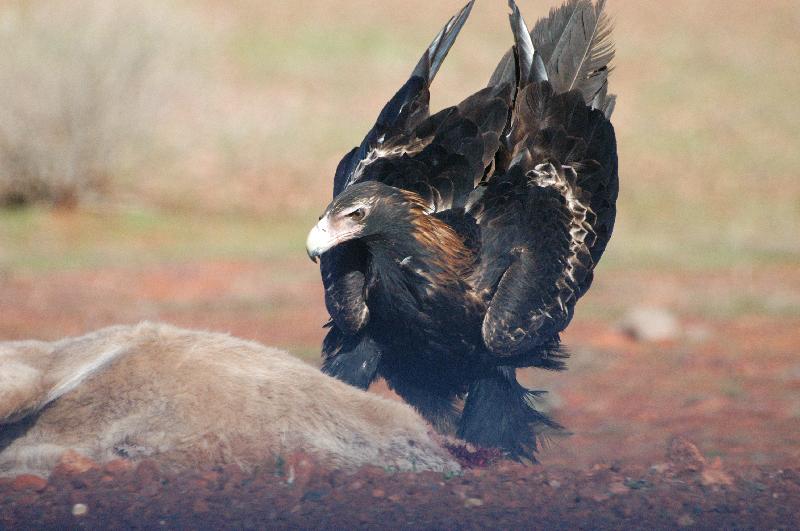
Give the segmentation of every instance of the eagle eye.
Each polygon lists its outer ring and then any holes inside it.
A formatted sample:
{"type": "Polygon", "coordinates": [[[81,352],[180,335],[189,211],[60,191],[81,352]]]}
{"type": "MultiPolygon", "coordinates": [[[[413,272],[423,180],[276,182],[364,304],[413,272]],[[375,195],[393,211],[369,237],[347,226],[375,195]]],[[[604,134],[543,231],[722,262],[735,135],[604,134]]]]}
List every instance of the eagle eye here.
{"type": "Polygon", "coordinates": [[[362,206],[362,208],[358,208],[348,213],[347,216],[357,221],[359,221],[363,219],[365,215],[365,210],[362,206]]]}

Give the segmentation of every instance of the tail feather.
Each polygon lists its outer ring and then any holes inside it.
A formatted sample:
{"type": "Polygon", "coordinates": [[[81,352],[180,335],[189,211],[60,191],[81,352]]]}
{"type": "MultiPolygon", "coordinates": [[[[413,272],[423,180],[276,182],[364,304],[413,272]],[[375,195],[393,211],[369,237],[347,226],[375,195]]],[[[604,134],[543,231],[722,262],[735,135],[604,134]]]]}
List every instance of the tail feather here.
{"type": "Polygon", "coordinates": [[[455,41],[461,29],[469,16],[475,0],[470,0],[455,16],[451,17],[447,23],[437,35],[421,58],[412,73],[412,77],[419,77],[425,80],[426,86],[430,86],[440,67],[455,41]]]}
{"type": "Polygon", "coordinates": [[[587,104],[599,109],[606,109],[608,99],[613,97],[606,95],[610,64],[614,56],[614,46],[611,38],[612,24],[610,19],[604,12],[605,0],[598,0],[595,5],[589,0],[571,0],[560,8],[553,9],[548,17],[538,21],[532,32],[532,39],[545,64],[551,82],[555,90],[559,92],[578,90],[582,93],[587,104]]]}

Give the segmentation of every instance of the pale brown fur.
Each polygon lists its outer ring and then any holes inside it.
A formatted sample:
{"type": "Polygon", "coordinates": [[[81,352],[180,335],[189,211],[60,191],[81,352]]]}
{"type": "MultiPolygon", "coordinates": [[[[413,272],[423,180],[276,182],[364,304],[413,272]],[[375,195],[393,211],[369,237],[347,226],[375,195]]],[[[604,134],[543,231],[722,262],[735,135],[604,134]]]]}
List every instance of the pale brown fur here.
{"type": "Polygon", "coordinates": [[[145,323],[135,326],[117,326],[85,336],[52,343],[36,342],[0,343],[0,476],[30,472],[46,475],[64,451],[72,448],[100,462],[119,457],[156,459],[168,469],[210,464],[236,463],[246,468],[274,461],[277,456],[299,450],[309,452],[326,465],[343,468],[369,464],[406,470],[454,470],[459,467],[433,439],[426,423],[408,406],[361,391],[336,380],[282,351],[220,334],[183,330],[166,325],[145,323]],[[61,389],[67,391],[61,396],[51,397],[61,389]]]}

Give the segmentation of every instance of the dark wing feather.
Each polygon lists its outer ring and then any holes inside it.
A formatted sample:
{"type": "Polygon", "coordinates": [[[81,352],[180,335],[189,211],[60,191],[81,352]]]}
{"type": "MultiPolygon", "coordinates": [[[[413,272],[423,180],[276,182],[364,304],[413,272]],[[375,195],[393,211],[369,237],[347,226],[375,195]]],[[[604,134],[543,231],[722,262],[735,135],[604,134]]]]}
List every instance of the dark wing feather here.
{"type": "Polygon", "coordinates": [[[341,244],[320,257],[320,265],[323,283],[325,290],[325,304],[334,324],[342,331],[352,335],[362,329],[369,319],[369,311],[365,299],[365,281],[367,266],[367,251],[362,243],[355,241],[341,244]]]}
{"type": "Polygon", "coordinates": [[[472,279],[473,285],[489,302],[481,331],[487,349],[501,356],[529,357],[531,352],[544,351],[571,320],[577,299],[585,293],[592,281],[593,269],[602,255],[613,228],[618,188],[616,142],[609,119],[615,99],[607,94],[607,76],[613,53],[609,22],[603,13],[604,0],[594,5],[589,0],[572,0],[537,23],[531,35],[534,46],[529,45],[524,22],[512,0],[511,24],[516,46],[502,59],[489,83],[503,81],[513,72],[518,82],[512,115],[497,158],[497,174],[488,180],[485,193],[470,209],[481,229],[481,259],[472,279]],[[536,56],[545,64],[547,82],[535,73],[536,56]]]}
{"type": "Polygon", "coordinates": [[[342,171],[342,177],[334,188],[334,197],[350,184],[359,180],[365,163],[380,152],[398,154],[416,150],[417,146],[408,145],[413,141],[411,133],[421,122],[429,117],[429,87],[470,13],[475,0],[471,1],[446,23],[422,56],[408,80],[384,107],[378,117],[373,127],[366,136],[359,147],[345,157],[340,164],[342,171]]]}
{"type": "Polygon", "coordinates": [[[482,241],[480,266],[476,270],[472,285],[491,298],[482,329],[485,344],[491,351],[504,356],[519,355],[546,344],[570,322],[577,299],[590,287],[593,269],[602,254],[613,228],[618,183],[615,140],[612,126],[601,112],[588,107],[578,91],[556,94],[548,82],[530,84],[520,93],[515,110],[515,128],[511,131],[512,162],[507,173],[489,181],[486,192],[471,210],[481,226],[482,241]]]}
{"type": "Polygon", "coordinates": [[[337,197],[345,187],[347,182],[353,159],[358,156],[359,148],[355,147],[343,157],[337,166],[334,177],[333,192],[333,197],[337,197]]]}
{"type": "Polygon", "coordinates": [[[475,187],[484,177],[487,167],[491,165],[499,146],[501,134],[506,124],[511,100],[512,85],[507,84],[500,87],[489,87],[469,97],[457,106],[445,109],[425,120],[405,139],[401,146],[419,147],[394,155],[387,149],[387,155],[377,157],[358,170],[359,181],[376,180],[395,187],[415,192],[428,202],[432,211],[440,211],[464,206],[475,187]]]}
{"type": "Polygon", "coordinates": [[[499,147],[500,136],[507,122],[513,96],[513,79],[479,91],[456,106],[445,109],[432,116],[428,114],[429,86],[471,10],[471,1],[443,28],[423,55],[408,81],[384,108],[375,125],[360,146],[346,156],[340,164],[334,182],[334,197],[350,184],[370,180],[378,180],[395,187],[416,192],[429,202],[432,211],[440,211],[464,206],[475,187],[483,178],[499,147]]]}
{"type": "Polygon", "coordinates": [[[515,44],[501,59],[490,79],[488,86],[496,86],[506,82],[517,82],[520,86],[532,81],[548,81],[548,75],[541,54],[536,50],[532,41],[532,37],[522,16],[514,0],[509,0],[509,5],[512,10],[509,17],[514,36],[515,44]]]}
{"type": "MultiPolygon", "coordinates": [[[[570,0],[562,6],[551,10],[549,16],[538,21],[531,32],[534,51],[533,64],[543,63],[545,73],[527,78],[533,81],[549,80],[557,92],[565,92],[578,89],[584,96],[585,102],[593,108],[602,110],[608,119],[612,115],[616,97],[607,93],[608,87],[608,76],[611,70],[610,64],[614,56],[614,47],[611,39],[612,23],[604,11],[605,0],[598,0],[595,5],[589,0],[570,0]]],[[[508,51],[501,60],[490,79],[489,86],[496,85],[502,80],[513,79],[516,68],[521,68],[523,84],[525,79],[525,57],[521,62],[514,52],[524,51],[527,46],[517,44],[514,49],[508,51]]],[[[512,8],[511,20],[516,43],[525,43],[518,34],[524,25],[516,7],[511,0],[512,8]]]]}
{"type": "MultiPolygon", "coordinates": [[[[478,95],[456,108],[447,109],[433,116],[429,116],[429,87],[470,13],[474,1],[470,1],[440,31],[420,59],[409,79],[383,108],[375,124],[359,146],[350,151],[339,163],[334,177],[333,196],[337,196],[350,184],[357,181],[378,178],[405,189],[425,191],[430,201],[444,202],[443,196],[452,204],[452,198],[464,194],[464,175],[470,176],[480,168],[481,176],[484,162],[493,158],[498,135],[503,126],[495,127],[495,115],[501,115],[504,123],[508,105],[499,112],[497,103],[487,106],[481,115],[469,105],[478,95]],[[418,159],[411,159],[409,155],[419,153],[429,147],[418,159]]],[[[367,252],[362,244],[354,242],[338,246],[321,257],[320,264],[325,293],[325,301],[335,329],[330,337],[340,337],[339,331],[353,336],[369,322],[369,310],[366,305],[365,280],[367,269],[367,252]]]]}

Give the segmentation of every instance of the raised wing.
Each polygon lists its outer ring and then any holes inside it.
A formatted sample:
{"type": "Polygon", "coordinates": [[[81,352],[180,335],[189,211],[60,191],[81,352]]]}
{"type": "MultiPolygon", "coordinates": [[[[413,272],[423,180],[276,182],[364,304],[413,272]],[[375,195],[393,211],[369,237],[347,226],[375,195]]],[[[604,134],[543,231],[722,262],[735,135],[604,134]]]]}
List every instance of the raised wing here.
{"type": "Polygon", "coordinates": [[[432,116],[428,115],[429,86],[473,6],[471,1],[446,25],[425,53],[408,81],[384,108],[375,125],[360,146],[349,153],[340,164],[334,184],[334,197],[352,183],[370,180],[378,180],[389,185],[416,192],[429,202],[433,211],[441,211],[456,207],[462,207],[491,164],[499,147],[501,134],[507,122],[512,99],[513,81],[494,85],[472,95],[456,106],[447,108],[432,116]]]}
{"type": "Polygon", "coordinates": [[[487,168],[491,165],[500,144],[500,136],[506,123],[511,102],[512,85],[504,85],[500,87],[489,87],[471,96],[455,107],[447,108],[421,123],[411,134],[408,141],[402,143],[403,152],[398,155],[391,151],[378,150],[374,160],[368,159],[358,175],[359,180],[378,180],[386,184],[415,192],[428,202],[432,211],[439,212],[453,208],[463,207],[476,186],[483,178],[487,168]]]}
{"type": "MultiPolygon", "coordinates": [[[[535,81],[549,80],[556,92],[580,91],[586,103],[593,108],[602,110],[608,119],[613,112],[616,96],[608,94],[608,76],[611,71],[610,63],[614,55],[614,49],[611,37],[612,23],[604,12],[605,0],[598,0],[595,5],[589,0],[571,0],[558,8],[552,9],[548,17],[538,21],[529,36],[534,52],[530,60],[537,75],[526,78],[535,81]]],[[[526,53],[521,54],[515,53],[515,48],[527,53],[527,46],[519,46],[520,41],[524,41],[519,30],[524,23],[514,2],[510,0],[512,25],[518,45],[504,55],[492,76],[489,85],[496,85],[499,81],[513,76],[518,63],[524,73],[519,78],[525,79],[526,53]]]]}
{"type": "Polygon", "coordinates": [[[348,153],[339,164],[334,180],[333,194],[334,198],[347,186],[361,179],[362,169],[382,151],[387,152],[391,150],[398,155],[402,153],[404,142],[408,150],[416,149],[410,143],[409,135],[421,122],[429,117],[429,87],[470,13],[475,0],[471,0],[443,27],[423,54],[408,80],[384,107],[374,125],[360,145],[348,153]]]}
{"type": "MultiPolygon", "coordinates": [[[[440,211],[463,205],[493,159],[499,146],[499,138],[507,122],[511,101],[512,83],[488,88],[473,95],[460,104],[429,116],[429,87],[467,18],[473,5],[472,0],[449,20],[426,50],[407,82],[384,107],[375,124],[359,146],[348,153],[338,165],[334,179],[334,197],[352,183],[368,180],[378,180],[396,187],[417,192],[430,203],[432,211],[440,211]]],[[[364,300],[364,286],[367,263],[365,250],[354,242],[324,254],[320,260],[326,304],[333,321],[340,330],[353,335],[369,321],[369,311],[364,300]]]]}
{"type": "MultiPolygon", "coordinates": [[[[520,78],[510,129],[505,137],[504,150],[497,158],[509,161],[499,166],[500,173],[489,179],[485,193],[470,209],[481,227],[481,260],[473,279],[473,285],[490,300],[481,331],[486,346],[499,356],[521,355],[548,344],[571,321],[576,301],[590,287],[594,268],[603,253],[613,228],[618,187],[616,143],[613,128],[604,113],[608,110],[605,83],[601,84],[602,98],[598,95],[596,82],[565,87],[558,81],[537,80],[536,57],[525,57],[526,47],[519,45],[521,37],[515,30],[518,44],[513,51],[517,67],[513,70],[501,64],[492,79],[501,79],[514,70],[520,78]]],[[[586,20],[607,24],[601,12],[602,2],[596,7],[589,2],[578,0],[551,14],[550,21],[564,32],[584,32],[608,35],[605,30],[587,27],[586,20]],[[572,21],[562,25],[562,10],[574,7],[572,21]]],[[[544,63],[573,65],[556,72],[548,65],[546,73],[549,79],[570,77],[567,68],[576,68],[573,78],[580,79],[587,60],[567,63],[551,56],[544,63]]],[[[536,28],[561,42],[563,35],[541,21],[536,28]]],[[[605,76],[609,66],[592,63],[591,70],[605,76]]],[[[602,39],[592,45],[608,51],[611,45],[602,39]]],[[[566,45],[557,53],[578,54],[572,47],[566,45]]],[[[572,36],[570,41],[583,46],[587,40],[572,36]]],[[[598,56],[593,50],[581,52],[588,58],[598,56]]],[[[514,20],[518,13],[516,9],[512,15],[512,27],[518,28],[514,20]]]]}

